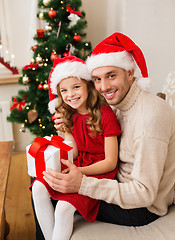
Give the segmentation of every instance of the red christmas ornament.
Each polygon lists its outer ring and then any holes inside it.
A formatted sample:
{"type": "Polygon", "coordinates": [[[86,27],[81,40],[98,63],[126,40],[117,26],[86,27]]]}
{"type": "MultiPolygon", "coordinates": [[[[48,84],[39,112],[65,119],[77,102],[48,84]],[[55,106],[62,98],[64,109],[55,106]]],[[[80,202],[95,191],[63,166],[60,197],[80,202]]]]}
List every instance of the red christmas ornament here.
{"type": "Polygon", "coordinates": [[[51,118],[54,123],[55,118],[55,114],[54,116],[53,114],[51,118]]]}
{"type": "Polygon", "coordinates": [[[57,14],[56,11],[52,9],[52,10],[49,11],[48,14],[50,18],[55,18],[57,14]]]}
{"type": "Polygon", "coordinates": [[[75,35],[73,38],[74,41],[76,42],[80,42],[81,40],[81,36],[79,35],[75,35]]]}
{"type": "Polygon", "coordinates": [[[59,57],[57,53],[56,52],[52,52],[51,55],[50,59],[53,61],[56,60],[54,59],[59,57]]]}
{"type": "Polygon", "coordinates": [[[63,53],[63,57],[71,56],[72,55],[71,52],[67,51],[63,53]]]}
{"type": "Polygon", "coordinates": [[[39,91],[40,90],[43,90],[44,89],[42,84],[40,83],[38,86],[39,91]]]}
{"type": "Polygon", "coordinates": [[[39,38],[43,38],[44,36],[44,30],[42,29],[37,29],[37,37],[39,38]]]}
{"type": "Polygon", "coordinates": [[[37,49],[38,45],[37,44],[33,46],[32,49],[34,51],[37,49]]]}

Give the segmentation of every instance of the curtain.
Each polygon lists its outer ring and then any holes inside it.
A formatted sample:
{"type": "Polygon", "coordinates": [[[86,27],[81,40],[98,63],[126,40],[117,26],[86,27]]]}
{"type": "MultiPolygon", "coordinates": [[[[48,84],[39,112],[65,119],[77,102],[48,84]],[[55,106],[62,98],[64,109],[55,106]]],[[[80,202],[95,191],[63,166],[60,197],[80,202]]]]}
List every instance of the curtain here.
{"type": "Polygon", "coordinates": [[[30,63],[33,53],[32,54],[31,47],[37,42],[34,42],[33,38],[36,33],[36,28],[43,28],[44,24],[44,21],[38,19],[36,15],[38,10],[37,6],[38,4],[38,0],[0,0],[0,37],[1,41],[0,46],[0,55],[5,61],[10,63],[11,67],[18,67],[19,70],[26,65],[30,63]]]}
{"type": "Polygon", "coordinates": [[[10,10],[9,1],[7,0],[0,0],[0,30],[1,44],[0,57],[4,58],[5,63],[6,62],[10,62],[12,67],[15,66],[15,62],[14,49],[11,32],[12,33],[11,29],[12,27],[10,23],[11,21],[10,17],[10,13],[9,8],[10,10]]]}

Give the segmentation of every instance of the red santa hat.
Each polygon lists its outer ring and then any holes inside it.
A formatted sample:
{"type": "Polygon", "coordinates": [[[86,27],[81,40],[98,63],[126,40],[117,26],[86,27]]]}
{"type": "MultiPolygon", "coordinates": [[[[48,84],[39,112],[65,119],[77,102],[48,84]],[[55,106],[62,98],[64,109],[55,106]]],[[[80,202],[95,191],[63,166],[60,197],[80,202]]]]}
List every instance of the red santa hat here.
{"type": "Polygon", "coordinates": [[[145,59],[143,54],[141,50],[130,38],[123,34],[122,33],[116,32],[99,43],[94,49],[90,57],[88,57],[87,61],[86,61],[88,69],[91,72],[95,69],[99,67],[106,66],[114,66],[128,70],[126,71],[132,70],[136,68],[136,63],[142,74],[142,78],[137,79],[137,85],[138,83],[139,87],[146,91],[150,88],[150,80],[148,77],[148,73],[145,59]]]}
{"type": "Polygon", "coordinates": [[[48,83],[49,89],[49,99],[50,101],[48,107],[49,105],[49,110],[52,114],[53,113],[55,112],[55,108],[58,104],[58,99],[54,97],[57,95],[57,86],[61,81],[62,80],[69,77],[75,77],[87,80],[91,80],[91,77],[87,69],[85,62],[81,59],[80,59],[75,56],[66,56],[68,57],[61,58],[57,58],[54,60],[53,67],[49,75],[49,79],[48,83]]]}

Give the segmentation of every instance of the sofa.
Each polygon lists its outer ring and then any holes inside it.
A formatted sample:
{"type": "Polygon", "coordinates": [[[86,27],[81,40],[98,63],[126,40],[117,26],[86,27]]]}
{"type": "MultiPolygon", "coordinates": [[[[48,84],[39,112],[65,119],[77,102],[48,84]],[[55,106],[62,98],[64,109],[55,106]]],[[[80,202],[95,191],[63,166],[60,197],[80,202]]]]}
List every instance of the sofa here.
{"type": "Polygon", "coordinates": [[[73,234],[70,240],[118,240],[171,240],[175,240],[175,204],[169,207],[168,214],[147,225],[139,227],[130,227],[122,226],[106,223],[95,221],[95,223],[91,223],[85,220],[79,215],[75,215],[74,226],[73,234]]]}

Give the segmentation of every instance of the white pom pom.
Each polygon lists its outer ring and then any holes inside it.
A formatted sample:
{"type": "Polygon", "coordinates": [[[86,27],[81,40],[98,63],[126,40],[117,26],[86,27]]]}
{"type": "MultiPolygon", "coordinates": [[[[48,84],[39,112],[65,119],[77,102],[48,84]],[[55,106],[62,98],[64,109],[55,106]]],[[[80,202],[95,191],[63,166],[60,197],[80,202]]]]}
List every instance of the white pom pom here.
{"type": "Polygon", "coordinates": [[[54,114],[56,112],[55,108],[58,104],[58,98],[55,98],[55,99],[49,102],[48,104],[48,108],[51,114],[54,114]]]}
{"type": "Polygon", "coordinates": [[[141,90],[148,92],[150,91],[152,86],[152,82],[150,78],[139,78],[136,80],[137,84],[141,90]]]}

